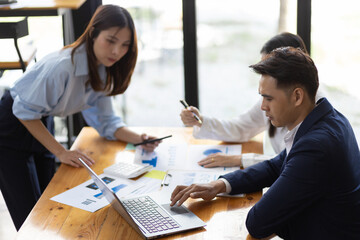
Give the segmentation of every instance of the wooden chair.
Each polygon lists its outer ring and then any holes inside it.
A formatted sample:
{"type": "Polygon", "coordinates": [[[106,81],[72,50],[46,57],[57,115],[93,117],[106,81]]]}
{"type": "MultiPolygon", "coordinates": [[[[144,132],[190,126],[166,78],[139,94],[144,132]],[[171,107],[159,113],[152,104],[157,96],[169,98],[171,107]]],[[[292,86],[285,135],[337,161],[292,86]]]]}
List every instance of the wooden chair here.
{"type": "Polygon", "coordinates": [[[18,40],[23,37],[28,35],[28,24],[27,17],[4,17],[0,19],[0,39],[13,39],[13,46],[11,46],[10,42],[4,40],[4,43],[0,44],[0,69],[1,71],[13,69],[21,69],[24,73],[29,63],[33,60],[36,61],[36,50],[37,50],[32,41],[28,42],[23,45],[19,46],[18,40]]]}

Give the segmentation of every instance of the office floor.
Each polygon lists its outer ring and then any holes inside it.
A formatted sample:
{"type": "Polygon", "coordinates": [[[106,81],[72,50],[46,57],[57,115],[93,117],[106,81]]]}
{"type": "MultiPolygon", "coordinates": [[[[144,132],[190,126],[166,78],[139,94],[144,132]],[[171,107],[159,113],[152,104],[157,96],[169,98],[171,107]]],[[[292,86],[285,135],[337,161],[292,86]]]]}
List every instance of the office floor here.
{"type": "Polygon", "coordinates": [[[14,226],[9,213],[2,195],[0,190],[0,239],[6,240],[10,240],[15,238],[16,232],[16,230],[14,226]]]}

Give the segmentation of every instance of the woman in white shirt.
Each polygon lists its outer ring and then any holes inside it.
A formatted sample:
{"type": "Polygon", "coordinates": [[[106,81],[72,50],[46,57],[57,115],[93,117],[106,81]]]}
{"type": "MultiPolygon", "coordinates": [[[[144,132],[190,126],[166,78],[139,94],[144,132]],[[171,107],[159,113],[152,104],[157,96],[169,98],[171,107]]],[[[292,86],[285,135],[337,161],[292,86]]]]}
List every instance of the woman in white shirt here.
{"type": "MultiPolygon", "coordinates": [[[[288,129],[282,128],[276,128],[270,123],[265,114],[261,109],[261,99],[255,105],[246,112],[233,119],[224,120],[202,115],[196,107],[191,106],[187,109],[183,109],[180,115],[183,123],[187,126],[193,126],[193,134],[195,138],[219,140],[229,142],[246,142],[258,134],[266,130],[267,132],[264,137],[264,148],[270,142],[275,154],[279,153],[285,148],[285,144],[283,138],[288,129]],[[193,113],[200,117],[203,123],[200,123],[194,118],[193,113]]],[[[265,159],[254,155],[247,157],[240,155],[228,155],[221,153],[215,153],[208,156],[197,163],[200,165],[206,167],[229,166],[237,166],[246,167],[254,164],[265,159]]],[[[285,32],[273,37],[265,43],[260,52],[263,57],[275,49],[281,47],[290,46],[301,49],[305,52],[307,52],[305,45],[300,36],[285,32]]],[[[267,155],[271,153],[264,151],[267,155]]]]}
{"type": "MultiPolygon", "coordinates": [[[[0,102],[0,187],[16,229],[20,227],[51,179],[55,171],[55,156],[63,163],[76,167],[81,166],[77,158],[81,158],[89,165],[94,164],[94,160],[83,151],[66,149],[53,137],[54,129],[53,116],[67,116],[81,111],[88,124],[96,129],[102,137],[112,140],[119,140],[134,143],[138,143],[153,137],[131,131],[119,117],[115,115],[111,101],[111,96],[124,93],[129,85],[136,62],[137,56],[137,43],[135,27],[132,19],[128,11],[118,6],[112,5],[103,5],[97,9],[84,33],[72,44],[59,51],[50,54],[39,61],[19,79],[11,90],[3,95],[0,102]]],[[[141,145],[145,150],[152,151],[160,142],[141,145]]]]}

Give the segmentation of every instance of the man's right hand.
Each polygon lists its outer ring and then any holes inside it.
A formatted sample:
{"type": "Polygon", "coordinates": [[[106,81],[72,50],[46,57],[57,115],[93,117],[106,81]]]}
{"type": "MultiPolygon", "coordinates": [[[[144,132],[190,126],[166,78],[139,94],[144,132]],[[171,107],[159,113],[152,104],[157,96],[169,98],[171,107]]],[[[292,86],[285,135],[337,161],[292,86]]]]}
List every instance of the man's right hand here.
{"type": "Polygon", "coordinates": [[[225,192],[226,190],[226,186],[224,182],[220,180],[216,180],[209,183],[203,184],[193,184],[189,186],[178,185],[173,192],[171,196],[171,201],[170,206],[174,206],[177,202],[178,207],[190,197],[193,198],[201,198],[208,201],[214,198],[219,193],[225,192]]]}

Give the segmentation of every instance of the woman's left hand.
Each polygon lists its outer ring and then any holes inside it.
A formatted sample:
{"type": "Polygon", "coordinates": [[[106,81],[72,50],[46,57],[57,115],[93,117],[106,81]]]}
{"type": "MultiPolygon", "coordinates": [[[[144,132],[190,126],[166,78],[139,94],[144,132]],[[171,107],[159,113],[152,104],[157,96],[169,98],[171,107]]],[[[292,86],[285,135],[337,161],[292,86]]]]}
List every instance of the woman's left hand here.
{"type": "Polygon", "coordinates": [[[241,159],[242,159],[241,155],[229,155],[222,153],[214,153],[216,154],[211,154],[206,157],[198,162],[199,165],[204,167],[207,168],[218,167],[222,166],[226,167],[241,166],[241,159]]]}

